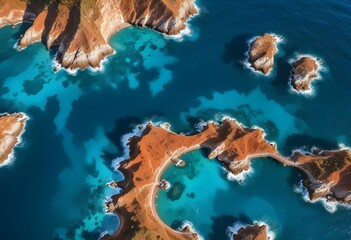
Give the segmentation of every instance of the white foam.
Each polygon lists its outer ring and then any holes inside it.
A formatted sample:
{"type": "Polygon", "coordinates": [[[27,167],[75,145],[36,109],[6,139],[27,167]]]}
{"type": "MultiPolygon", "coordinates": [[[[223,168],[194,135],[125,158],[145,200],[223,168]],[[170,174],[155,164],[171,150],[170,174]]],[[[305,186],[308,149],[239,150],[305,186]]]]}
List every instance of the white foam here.
{"type": "MultiPolygon", "coordinates": [[[[57,62],[56,57],[55,55],[55,57],[52,61],[51,67],[56,71],[54,72],[58,72],[61,70],[65,71],[68,74],[72,76],[76,76],[77,75],[79,71],[84,71],[83,69],[77,68],[73,70],[65,68],[63,68],[61,64],[57,62]]],[[[100,61],[100,63],[99,67],[96,67],[94,68],[90,66],[86,68],[91,74],[101,73],[105,71],[105,66],[108,61],[108,58],[116,54],[116,52],[117,51],[113,50],[113,53],[106,56],[100,61]]]]}
{"type": "Polygon", "coordinates": [[[273,231],[268,223],[264,221],[254,221],[254,224],[257,224],[261,226],[262,225],[266,225],[267,227],[267,231],[268,239],[270,240],[274,240],[276,237],[276,235],[274,231],[273,231]]]}
{"type": "Polygon", "coordinates": [[[302,95],[306,97],[314,97],[316,94],[315,86],[314,86],[316,81],[320,81],[324,79],[322,77],[320,73],[321,72],[326,72],[329,70],[328,69],[325,65],[323,60],[319,57],[309,54],[305,54],[295,53],[295,56],[289,59],[288,62],[291,65],[298,60],[303,57],[308,57],[313,59],[316,63],[318,67],[317,68],[317,72],[316,70],[317,77],[313,79],[310,83],[310,89],[305,91],[298,91],[294,89],[291,83],[291,74],[288,83],[289,81],[289,92],[293,94],[297,94],[302,95]]]}
{"type": "MultiPolygon", "coordinates": [[[[186,27],[182,30],[181,30],[179,34],[172,35],[168,35],[164,33],[163,32],[163,36],[167,39],[171,39],[174,40],[178,42],[182,42],[186,39],[188,39],[194,36],[195,31],[194,30],[190,23],[193,18],[199,15],[200,15],[200,8],[194,3],[195,8],[197,11],[197,13],[193,15],[189,16],[189,17],[186,22],[186,27]]],[[[191,39],[195,41],[197,37],[195,35],[195,39],[191,39]]]]}
{"type": "Polygon", "coordinates": [[[238,233],[239,229],[250,226],[253,226],[254,224],[258,224],[260,226],[264,225],[267,227],[267,231],[268,239],[270,240],[274,240],[276,236],[274,232],[275,231],[272,231],[270,227],[266,222],[262,221],[253,221],[255,222],[251,225],[249,224],[243,224],[243,223],[239,221],[239,222],[234,223],[233,226],[229,226],[226,231],[227,234],[229,238],[229,240],[232,240],[234,235],[238,233]]]}
{"type": "Polygon", "coordinates": [[[161,127],[171,132],[171,124],[166,122],[157,122],[147,121],[143,123],[136,126],[132,131],[132,132],[126,134],[122,136],[121,141],[121,142],[123,149],[123,153],[121,157],[118,157],[112,161],[112,166],[115,171],[117,171],[120,166],[120,162],[130,158],[130,151],[129,142],[132,137],[140,137],[148,124],[152,124],[152,125],[161,127]]]}
{"type": "MultiPolygon", "coordinates": [[[[292,150],[292,154],[299,153],[305,155],[310,155],[311,153],[311,151],[309,150],[305,150],[308,148],[305,146],[301,146],[303,147],[297,148],[292,150]]],[[[314,147],[313,145],[312,150],[314,149],[318,149],[315,145],[314,147]]]]}
{"type": "Polygon", "coordinates": [[[308,191],[303,185],[301,180],[298,184],[293,187],[294,192],[297,193],[302,194],[303,200],[306,202],[314,204],[315,203],[321,203],[326,210],[331,213],[335,213],[339,207],[348,208],[346,209],[351,209],[351,206],[349,205],[339,203],[335,201],[332,202],[327,200],[326,198],[320,198],[314,201],[310,200],[309,196],[308,191]]]}
{"type": "MultiPolygon", "coordinates": [[[[259,76],[271,77],[274,69],[274,67],[275,63],[272,68],[267,74],[264,74],[263,72],[256,70],[252,67],[251,68],[251,63],[249,63],[249,57],[250,45],[257,37],[261,37],[260,36],[256,36],[247,40],[248,49],[249,50],[245,52],[245,59],[241,62],[246,70],[247,69],[248,69],[252,71],[253,73],[258,75],[259,76]]],[[[281,35],[273,33],[267,33],[270,35],[275,39],[275,47],[276,51],[275,56],[278,54],[279,50],[279,45],[286,42],[285,38],[281,35]]]]}
{"type": "Polygon", "coordinates": [[[339,149],[342,150],[350,150],[351,152],[351,148],[345,144],[343,143],[339,143],[338,146],[339,144],[339,149]]]}
{"type": "Polygon", "coordinates": [[[18,112],[23,115],[22,118],[19,119],[19,121],[25,120],[24,123],[23,129],[21,133],[17,136],[17,142],[15,146],[13,148],[11,152],[8,156],[6,160],[2,163],[0,164],[0,168],[5,167],[5,166],[9,167],[13,165],[15,160],[15,149],[24,146],[24,142],[23,141],[22,136],[26,131],[26,122],[30,119],[25,113],[21,112],[18,112]]]}
{"type": "Polygon", "coordinates": [[[192,223],[189,221],[185,220],[185,222],[184,220],[180,228],[176,229],[179,231],[180,231],[186,227],[188,226],[189,227],[191,232],[196,233],[197,233],[198,237],[199,240],[204,240],[204,237],[200,235],[200,234],[195,228],[193,224],[194,223],[192,223]]]}
{"type": "MultiPolygon", "coordinates": [[[[99,238],[97,239],[100,239],[107,234],[113,235],[112,234],[114,233],[106,231],[102,231],[100,234],[99,238]]],[[[116,217],[118,220],[119,218],[118,214],[117,214],[113,212],[114,213],[105,213],[105,215],[110,215],[116,217]]],[[[116,232],[119,227],[118,225],[117,229],[115,229],[116,232]]]]}
{"type": "Polygon", "coordinates": [[[252,177],[254,174],[254,170],[251,166],[251,163],[250,166],[248,170],[245,170],[243,171],[239,174],[234,174],[230,171],[223,167],[222,166],[223,171],[227,174],[227,180],[231,181],[235,181],[239,183],[240,185],[244,185],[246,182],[247,178],[252,177]]]}

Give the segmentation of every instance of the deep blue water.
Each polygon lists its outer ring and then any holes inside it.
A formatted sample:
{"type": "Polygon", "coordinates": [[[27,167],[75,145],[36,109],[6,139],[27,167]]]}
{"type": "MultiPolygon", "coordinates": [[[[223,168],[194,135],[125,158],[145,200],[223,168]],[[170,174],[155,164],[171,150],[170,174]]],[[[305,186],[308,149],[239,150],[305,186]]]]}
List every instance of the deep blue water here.
{"type": "MultiPolygon", "coordinates": [[[[0,168],[0,239],[51,239],[55,236],[64,239],[96,239],[103,230],[113,232],[119,221],[115,216],[104,214],[103,204],[105,197],[114,193],[105,183],[123,177],[111,169],[111,161],[122,154],[120,138],[137,124],[149,120],[161,120],[170,122],[174,131],[188,132],[200,120],[216,119],[220,113],[234,117],[248,126],[257,125],[265,129],[269,139],[277,142],[281,151],[286,154],[301,146],[319,146],[325,148],[336,148],[340,142],[351,146],[351,132],[350,126],[351,107],[349,72],[351,68],[351,3],[347,1],[316,0],[306,1],[264,1],[202,0],[198,2],[202,13],[191,21],[192,36],[180,42],[166,38],[162,35],[146,29],[128,28],[113,36],[111,43],[118,53],[108,58],[104,71],[96,73],[85,71],[72,76],[63,71],[54,74],[50,64],[54,53],[48,51],[40,44],[35,44],[20,52],[13,49],[17,39],[28,26],[24,24],[13,29],[9,27],[0,30],[0,112],[24,111],[31,117],[21,146],[16,149],[14,165],[0,168]],[[269,77],[259,76],[243,66],[248,40],[265,32],[276,33],[285,39],[280,45],[273,72],[269,77]],[[313,96],[296,95],[289,90],[288,83],[290,67],[288,60],[299,54],[310,54],[322,59],[325,71],[321,72],[322,79],[315,82],[313,96]]],[[[171,201],[160,193],[159,201],[165,201],[172,204],[159,204],[160,216],[170,225],[176,220],[190,219],[207,240],[222,234],[226,227],[238,220],[249,223],[260,220],[266,220],[276,232],[278,239],[351,239],[350,210],[339,209],[333,214],[326,211],[320,203],[312,204],[303,201],[301,194],[294,193],[293,186],[300,181],[298,173],[268,160],[258,160],[253,163],[254,173],[244,185],[227,181],[218,163],[205,161],[199,152],[188,157],[196,167],[193,180],[180,176],[187,185],[186,191],[195,192],[195,197],[171,201]],[[191,215],[185,210],[174,219],[173,215],[165,216],[162,212],[175,210],[186,201],[201,215],[191,215]],[[199,195],[197,184],[208,186],[207,191],[199,195]],[[202,168],[210,172],[212,181],[200,174],[202,168]],[[227,203],[218,205],[218,200],[227,203]]]]}

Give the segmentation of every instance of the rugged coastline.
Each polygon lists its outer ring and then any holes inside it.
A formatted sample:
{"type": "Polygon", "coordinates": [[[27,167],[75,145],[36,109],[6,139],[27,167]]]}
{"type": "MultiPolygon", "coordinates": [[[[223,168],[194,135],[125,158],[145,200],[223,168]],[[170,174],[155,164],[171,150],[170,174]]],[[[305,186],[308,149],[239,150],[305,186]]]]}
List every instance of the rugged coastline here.
{"type": "Polygon", "coordinates": [[[174,1],[148,0],[143,2],[132,0],[106,0],[102,1],[94,0],[82,0],[42,1],[38,2],[26,0],[15,0],[11,1],[0,1],[0,28],[7,25],[16,25],[26,21],[33,24],[25,32],[18,42],[18,49],[23,49],[36,42],[43,42],[48,49],[58,48],[55,60],[57,64],[56,71],[62,67],[70,70],[83,69],[88,67],[95,68],[99,68],[102,60],[107,56],[115,52],[108,43],[111,36],[122,29],[131,25],[150,28],[168,35],[176,35],[186,28],[186,22],[189,17],[198,13],[198,11],[193,0],[178,0],[174,1]]]}
{"type": "Polygon", "coordinates": [[[303,93],[307,93],[311,91],[311,82],[318,77],[317,71],[319,70],[318,61],[315,59],[311,57],[307,56],[305,56],[301,57],[292,63],[293,68],[291,72],[291,78],[290,82],[292,87],[296,92],[303,93]]]}
{"type": "Polygon", "coordinates": [[[267,226],[263,224],[261,225],[260,225],[256,223],[253,225],[249,225],[240,227],[233,235],[232,239],[235,240],[269,240],[267,226]]]}
{"type": "Polygon", "coordinates": [[[271,34],[266,33],[262,36],[257,37],[249,44],[248,61],[252,68],[256,71],[262,72],[265,76],[266,75],[272,70],[274,63],[274,59],[275,55],[277,52],[277,37],[271,34]]]}
{"type": "MultiPolygon", "coordinates": [[[[112,196],[112,201],[106,203],[109,212],[117,213],[121,219],[121,224],[118,230],[113,236],[105,235],[103,239],[116,239],[120,238],[129,239],[142,239],[148,236],[160,237],[164,239],[197,239],[201,237],[195,232],[189,231],[186,227],[181,231],[173,230],[162,222],[158,216],[154,204],[154,200],[162,182],[161,176],[164,170],[183,154],[201,148],[209,149],[208,159],[218,159],[228,171],[235,175],[249,170],[251,159],[266,157],[274,159],[284,165],[297,168],[304,172],[306,182],[320,183],[317,189],[334,184],[330,191],[337,197],[331,199],[330,194],[323,194],[311,195],[311,199],[325,198],[329,201],[337,201],[345,203],[349,200],[351,187],[344,182],[349,170],[349,159],[351,155],[350,150],[334,151],[346,163],[344,167],[330,169],[331,176],[343,176],[338,178],[325,178],[323,182],[317,173],[324,165],[318,163],[328,161],[337,165],[339,160],[329,157],[330,151],[321,151],[313,158],[308,154],[295,153],[290,157],[285,157],[279,154],[275,144],[265,140],[263,130],[256,128],[250,129],[243,126],[234,120],[225,118],[221,124],[209,123],[205,124],[200,132],[189,135],[177,134],[170,131],[168,127],[157,126],[150,123],[138,129],[142,132],[140,136],[131,136],[128,143],[130,152],[129,156],[121,162],[119,169],[126,178],[117,184],[122,190],[118,195],[112,196]],[[341,192],[348,193],[341,200],[338,186],[342,186],[348,189],[341,192]],[[335,184],[335,179],[342,180],[335,184]]],[[[304,184],[311,191],[316,191],[315,185],[304,184]]]]}
{"type": "Polygon", "coordinates": [[[22,134],[23,134],[25,130],[26,122],[29,118],[23,113],[15,113],[13,114],[5,113],[0,116],[0,166],[8,164],[11,160],[13,156],[14,149],[20,142],[20,138],[22,134]]]}
{"type": "Polygon", "coordinates": [[[347,148],[336,150],[332,150],[328,151],[314,148],[308,153],[301,153],[300,151],[296,151],[291,157],[292,161],[298,164],[304,171],[313,177],[308,177],[303,180],[303,185],[308,191],[310,200],[313,201],[323,198],[330,202],[337,202],[345,204],[351,204],[351,184],[350,180],[351,176],[351,150],[347,148]]]}

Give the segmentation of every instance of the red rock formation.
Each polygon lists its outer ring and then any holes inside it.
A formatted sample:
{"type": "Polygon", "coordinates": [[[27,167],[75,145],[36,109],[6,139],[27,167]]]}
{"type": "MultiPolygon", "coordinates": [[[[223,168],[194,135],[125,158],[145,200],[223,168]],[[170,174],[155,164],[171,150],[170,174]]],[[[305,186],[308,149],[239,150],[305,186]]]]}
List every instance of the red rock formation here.
{"type": "Polygon", "coordinates": [[[266,225],[262,225],[254,224],[255,225],[243,227],[238,230],[233,236],[233,240],[268,240],[267,226],[266,225]]]}
{"type": "Polygon", "coordinates": [[[272,35],[266,33],[262,36],[258,37],[253,41],[250,43],[249,56],[249,62],[253,68],[257,71],[261,71],[262,73],[267,74],[270,72],[273,67],[274,63],[274,57],[277,51],[276,44],[276,38],[272,35]]]}
{"type": "Polygon", "coordinates": [[[259,129],[247,129],[241,126],[237,122],[230,120],[226,120],[219,126],[211,123],[206,126],[201,133],[188,136],[175,134],[164,128],[148,124],[143,132],[141,137],[135,137],[131,138],[129,143],[130,149],[130,157],[121,163],[120,169],[125,176],[125,180],[118,182],[118,186],[123,189],[121,194],[112,197],[113,201],[106,204],[110,212],[117,212],[121,218],[121,226],[114,236],[105,236],[106,239],[159,239],[198,239],[197,234],[187,231],[180,232],[172,229],[165,225],[159,218],[155,210],[154,204],[154,200],[156,192],[159,187],[160,177],[164,169],[182,154],[200,148],[206,148],[212,151],[208,157],[213,158],[218,157],[223,163],[229,169],[237,173],[249,168],[248,162],[251,157],[266,156],[269,154],[278,154],[275,145],[269,143],[263,139],[263,132],[259,129]],[[230,164],[235,161],[243,164],[238,164],[233,167],[230,164]]]}
{"type": "Polygon", "coordinates": [[[303,57],[298,60],[293,63],[292,62],[293,68],[291,78],[291,84],[294,89],[299,92],[303,92],[311,90],[310,89],[310,84],[313,79],[318,77],[317,73],[318,67],[316,60],[310,57],[303,57]]]}
{"type": "Polygon", "coordinates": [[[24,34],[18,42],[19,49],[22,49],[35,42],[44,42],[49,49],[58,47],[56,61],[63,67],[72,70],[80,68],[84,69],[89,66],[94,68],[99,67],[102,60],[108,55],[115,52],[108,43],[109,39],[113,34],[126,27],[132,25],[154,29],[157,31],[172,35],[177,34],[186,27],[185,22],[190,16],[197,13],[193,0],[147,0],[143,1],[135,0],[71,0],[52,1],[48,0],[41,1],[19,0],[0,0],[0,27],[7,25],[15,25],[24,21],[34,23],[24,34]]]}
{"type": "Polygon", "coordinates": [[[351,151],[348,149],[344,149],[340,150],[330,151],[313,150],[311,154],[303,154],[299,152],[295,152],[291,158],[291,160],[298,164],[300,169],[304,170],[307,175],[303,183],[309,192],[309,196],[312,201],[325,197],[330,201],[337,201],[349,204],[351,203],[351,151]]]}
{"type": "Polygon", "coordinates": [[[25,124],[28,119],[25,115],[21,113],[17,113],[11,114],[6,113],[0,116],[0,165],[6,163],[10,156],[13,152],[14,147],[19,143],[19,139],[20,135],[24,132],[25,126],[25,124]]]}
{"type": "MultiPolygon", "coordinates": [[[[160,186],[162,172],[171,164],[177,164],[180,156],[190,151],[201,148],[209,149],[208,159],[217,158],[229,170],[234,174],[238,174],[248,169],[250,160],[254,158],[270,157],[287,166],[295,167],[306,173],[305,185],[311,193],[311,199],[316,199],[322,197],[343,202],[350,202],[351,184],[349,180],[351,175],[351,154],[350,150],[330,151],[319,151],[307,156],[297,152],[290,158],[283,157],[278,152],[275,145],[266,141],[262,130],[245,128],[233,120],[226,119],[220,126],[209,122],[200,132],[193,135],[185,135],[173,133],[167,128],[155,126],[150,123],[143,130],[141,136],[135,136],[129,139],[130,157],[121,162],[119,169],[126,178],[122,181],[117,183],[118,187],[122,188],[122,192],[112,197],[112,201],[106,204],[108,211],[117,213],[121,218],[121,223],[118,231],[112,236],[106,235],[103,239],[198,239],[198,235],[185,227],[182,232],[174,230],[164,224],[157,215],[154,204],[154,199],[160,186]]],[[[246,238],[250,239],[261,239],[265,228],[255,226],[251,228],[243,229],[240,233],[246,233],[255,228],[259,234],[257,238],[246,238]]]]}

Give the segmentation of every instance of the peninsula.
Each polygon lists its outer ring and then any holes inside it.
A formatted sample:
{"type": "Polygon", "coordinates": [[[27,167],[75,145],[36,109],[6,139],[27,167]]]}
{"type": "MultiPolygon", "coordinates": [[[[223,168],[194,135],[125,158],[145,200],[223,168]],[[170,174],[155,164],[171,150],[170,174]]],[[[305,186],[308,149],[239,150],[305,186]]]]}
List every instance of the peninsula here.
{"type": "Polygon", "coordinates": [[[28,119],[28,117],[22,113],[15,113],[13,114],[5,113],[0,116],[0,166],[9,162],[13,153],[15,147],[20,141],[20,137],[23,133],[25,129],[26,122],[28,119]]]}
{"type": "Polygon", "coordinates": [[[24,22],[32,23],[31,27],[25,31],[18,42],[18,49],[23,49],[35,42],[43,42],[48,49],[58,48],[55,59],[58,65],[57,70],[61,67],[71,70],[79,69],[83,69],[87,67],[99,68],[102,60],[107,56],[115,52],[108,43],[111,36],[115,33],[126,27],[131,25],[150,28],[163,33],[171,35],[179,34],[182,30],[186,28],[186,21],[191,16],[198,13],[193,0],[147,0],[143,1],[133,0],[70,0],[54,1],[46,0],[42,1],[20,0],[0,0],[0,28],[7,25],[15,25],[24,22]]]}
{"type": "Polygon", "coordinates": [[[120,193],[112,197],[112,201],[106,203],[109,212],[117,213],[120,217],[120,225],[118,230],[113,236],[105,235],[102,239],[198,239],[199,235],[188,226],[175,230],[164,224],[157,214],[154,201],[158,190],[163,191],[167,179],[161,179],[162,172],[171,164],[175,164],[180,167],[185,163],[179,158],[186,153],[201,148],[208,149],[208,159],[217,159],[223,164],[225,168],[233,174],[238,174],[250,168],[250,159],[269,157],[287,166],[298,168],[305,174],[304,186],[310,191],[311,200],[327,197],[327,201],[339,201],[343,203],[350,203],[351,185],[348,181],[351,171],[350,159],[351,154],[350,150],[322,151],[305,154],[296,152],[290,157],[285,157],[279,154],[275,144],[264,140],[264,130],[257,128],[246,128],[235,120],[225,118],[221,124],[217,124],[210,122],[204,125],[200,131],[190,135],[178,134],[171,132],[168,124],[156,126],[149,122],[146,126],[139,126],[139,130],[143,132],[139,135],[132,136],[129,140],[128,145],[130,153],[126,159],[119,163],[119,169],[124,175],[124,179],[116,184],[122,189],[120,193]]]}

